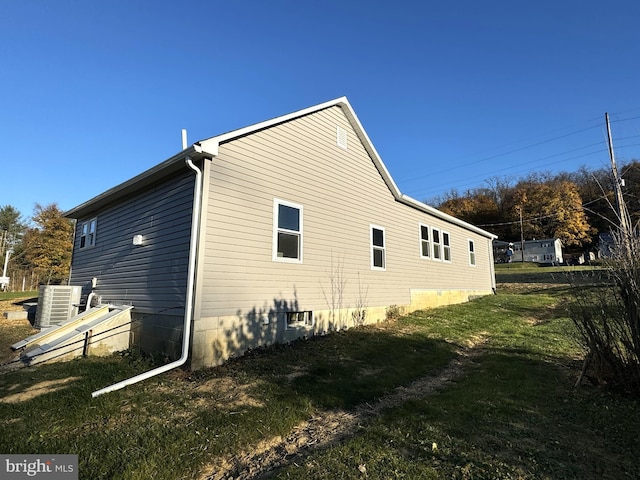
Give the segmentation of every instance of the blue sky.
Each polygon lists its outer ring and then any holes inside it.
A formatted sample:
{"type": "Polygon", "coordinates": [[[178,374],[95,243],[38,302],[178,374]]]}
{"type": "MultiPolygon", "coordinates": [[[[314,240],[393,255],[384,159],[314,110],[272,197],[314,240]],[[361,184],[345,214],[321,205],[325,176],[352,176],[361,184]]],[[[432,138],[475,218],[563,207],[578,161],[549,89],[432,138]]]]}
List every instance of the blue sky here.
{"type": "Polygon", "coordinates": [[[401,191],[423,201],[455,188],[460,191],[485,185],[485,179],[544,171],[574,171],[582,165],[597,168],[608,165],[603,113],[610,112],[617,161],[640,159],[640,3],[633,1],[454,1],[333,1],[172,1],[0,0],[0,205],[12,205],[29,217],[35,204],[56,203],[65,211],[165,160],[181,149],[181,128],[186,128],[191,142],[346,95],[401,191]]]}

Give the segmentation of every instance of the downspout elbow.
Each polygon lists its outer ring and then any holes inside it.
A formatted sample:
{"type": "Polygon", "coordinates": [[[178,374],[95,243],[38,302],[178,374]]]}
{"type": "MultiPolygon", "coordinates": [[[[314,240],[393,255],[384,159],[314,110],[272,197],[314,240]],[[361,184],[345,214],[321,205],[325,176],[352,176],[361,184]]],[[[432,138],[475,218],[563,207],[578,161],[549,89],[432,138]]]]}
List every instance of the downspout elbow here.
{"type": "Polygon", "coordinates": [[[202,197],[202,171],[192,162],[191,158],[187,156],[185,162],[188,167],[195,172],[196,180],[195,178],[194,196],[192,210],[192,217],[187,284],[183,331],[182,352],[181,356],[178,360],[104,388],[93,392],[92,395],[93,398],[109,392],[117,390],[160,374],[181,366],[186,363],[189,353],[189,347],[191,339],[191,324],[193,316],[193,303],[196,268],[196,259],[199,231],[199,227],[202,197]]]}

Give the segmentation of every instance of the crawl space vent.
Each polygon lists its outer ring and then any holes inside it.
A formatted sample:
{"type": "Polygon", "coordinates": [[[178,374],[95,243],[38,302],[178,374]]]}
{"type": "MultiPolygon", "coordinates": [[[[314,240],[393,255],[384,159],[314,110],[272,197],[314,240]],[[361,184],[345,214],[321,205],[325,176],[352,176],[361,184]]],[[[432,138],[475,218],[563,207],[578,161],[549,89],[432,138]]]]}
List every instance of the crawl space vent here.
{"type": "Polygon", "coordinates": [[[347,149],[347,131],[339,126],[337,126],[337,145],[343,149],[347,149]]]}

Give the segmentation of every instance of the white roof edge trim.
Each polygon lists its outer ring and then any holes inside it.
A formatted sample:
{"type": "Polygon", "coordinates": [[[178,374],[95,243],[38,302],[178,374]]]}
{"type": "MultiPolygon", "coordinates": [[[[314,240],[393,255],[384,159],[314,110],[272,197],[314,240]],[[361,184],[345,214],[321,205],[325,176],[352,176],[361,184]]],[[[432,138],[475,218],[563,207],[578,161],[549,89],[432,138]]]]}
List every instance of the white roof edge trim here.
{"type": "Polygon", "coordinates": [[[401,201],[409,205],[419,209],[436,217],[476,233],[493,240],[498,238],[498,236],[473,225],[456,218],[424,203],[406,195],[402,194],[399,199],[401,201]]]}
{"type": "Polygon", "coordinates": [[[132,186],[144,179],[158,172],[160,172],[168,166],[182,160],[192,154],[198,154],[211,155],[211,153],[205,150],[199,145],[194,144],[183,150],[166,160],[131,178],[74,207],[62,213],[64,217],[73,218],[76,213],[89,207],[97,202],[119,193],[127,188],[132,186]]]}
{"type": "Polygon", "coordinates": [[[346,96],[343,96],[338,98],[313,106],[255,124],[248,126],[200,141],[196,143],[207,153],[217,156],[220,143],[266,128],[328,108],[335,106],[342,107],[347,117],[351,122],[367,151],[371,156],[383,177],[396,197],[402,195],[373,144],[368,136],[346,96]]]}
{"type": "Polygon", "coordinates": [[[333,106],[345,104],[352,111],[347,99],[345,96],[339,98],[287,114],[234,130],[197,142],[197,144],[206,152],[217,156],[220,143],[281,123],[319,111],[333,106]]]}
{"type": "Polygon", "coordinates": [[[443,220],[456,225],[490,239],[498,238],[497,236],[427,205],[401,193],[399,189],[367,134],[346,96],[338,98],[313,106],[251,125],[200,141],[195,144],[204,152],[217,157],[219,150],[219,145],[223,142],[266,128],[334,106],[340,106],[349,120],[380,173],[396,200],[423,211],[443,220]]]}
{"type": "Polygon", "coordinates": [[[387,184],[396,198],[400,197],[401,193],[395,182],[390,174],[372,142],[365,131],[354,110],[351,106],[346,97],[342,97],[340,105],[346,107],[345,113],[351,122],[354,123],[358,134],[365,148],[371,156],[373,160],[387,184]]]}

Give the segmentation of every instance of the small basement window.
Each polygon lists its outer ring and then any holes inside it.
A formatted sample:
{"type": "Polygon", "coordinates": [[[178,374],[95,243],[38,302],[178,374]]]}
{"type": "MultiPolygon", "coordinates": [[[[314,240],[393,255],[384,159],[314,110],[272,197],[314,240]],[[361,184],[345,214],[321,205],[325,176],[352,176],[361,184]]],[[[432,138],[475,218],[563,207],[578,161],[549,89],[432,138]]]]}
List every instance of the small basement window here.
{"type": "Polygon", "coordinates": [[[298,312],[286,312],[286,325],[287,329],[305,327],[311,327],[314,325],[313,318],[313,311],[300,311],[298,312]]]}
{"type": "Polygon", "coordinates": [[[82,223],[81,227],[80,236],[80,249],[91,247],[95,246],[97,223],[97,217],[82,223]]]}

